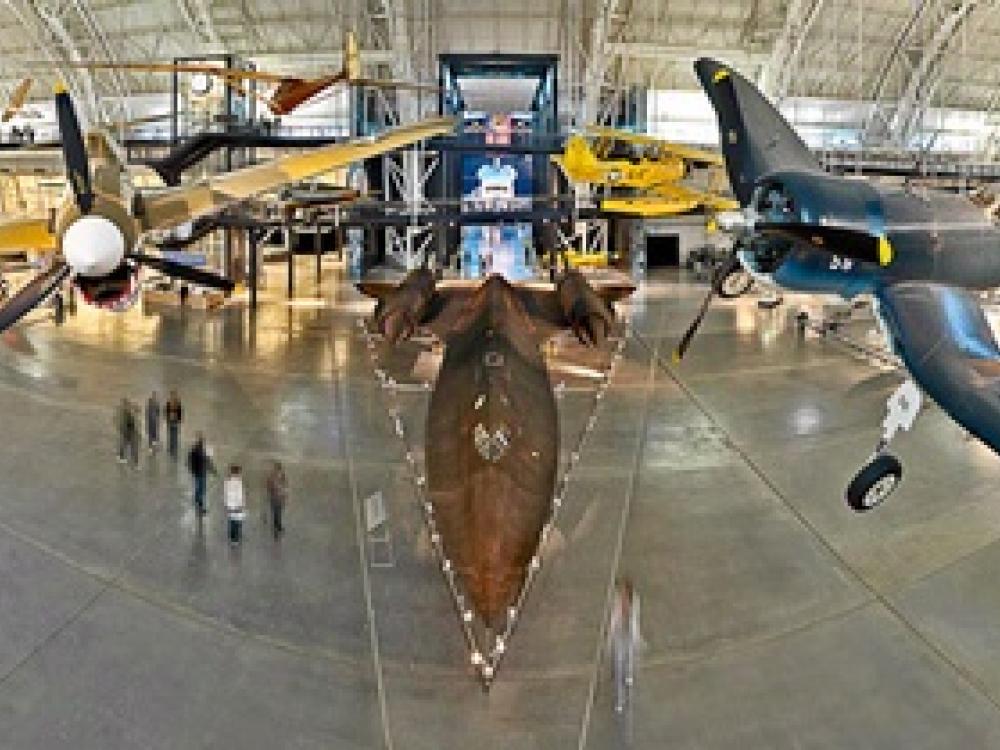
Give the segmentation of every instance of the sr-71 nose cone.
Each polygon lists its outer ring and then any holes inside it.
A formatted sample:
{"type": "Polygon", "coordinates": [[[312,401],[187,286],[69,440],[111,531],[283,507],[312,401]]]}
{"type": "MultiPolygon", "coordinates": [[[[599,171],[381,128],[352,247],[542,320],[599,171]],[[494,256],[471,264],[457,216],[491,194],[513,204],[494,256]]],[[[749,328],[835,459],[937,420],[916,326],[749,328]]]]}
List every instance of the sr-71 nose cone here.
{"type": "Polygon", "coordinates": [[[489,628],[502,630],[508,608],[516,603],[549,513],[556,475],[559,439],[557,410],[549,378],[539,347],[536,326],[513,287],[499,276],[492,276],[472,295],[446,340],[445,356],[429,407],[427,429],[428,490],[444,548],[475,610],[489,628]]]}

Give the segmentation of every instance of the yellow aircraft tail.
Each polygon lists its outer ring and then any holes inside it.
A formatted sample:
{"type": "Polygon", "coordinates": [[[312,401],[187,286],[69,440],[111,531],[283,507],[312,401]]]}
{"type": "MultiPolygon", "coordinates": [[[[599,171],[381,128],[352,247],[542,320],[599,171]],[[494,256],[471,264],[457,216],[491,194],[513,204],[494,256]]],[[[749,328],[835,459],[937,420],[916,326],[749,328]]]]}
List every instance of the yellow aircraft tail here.
{"type": "Polygon", "coordinates": [[[345,32],[343,56],[343,70],[344,76],[348,81],[355,80],[361,77],[361,68],[360,55],[356,35],[352,30],[345,32]]]}
{"type": "Polygon", "coordinates": [[[599,169],[599,163],[586,138],[579,135],[571,135],[566,142],[564,153],[559,161],[568,179],[573,182],[590,182],[599,169]]]}

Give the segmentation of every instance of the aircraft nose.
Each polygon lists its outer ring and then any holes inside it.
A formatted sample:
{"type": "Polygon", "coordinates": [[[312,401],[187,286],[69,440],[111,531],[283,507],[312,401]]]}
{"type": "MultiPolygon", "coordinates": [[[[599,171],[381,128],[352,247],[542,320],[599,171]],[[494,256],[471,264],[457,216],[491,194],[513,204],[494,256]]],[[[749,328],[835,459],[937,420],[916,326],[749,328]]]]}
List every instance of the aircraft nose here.
{"type": "Polygon", "coordinates": [[[497,632],[502,631],[506,624],[508,609],[516,603],[525,575],[525,571],[510,567],[499,568],[495,566],[484,567],[476,566],[466,572],[464,579],[465,587],[475,609],[486,626],[497,632]]]}

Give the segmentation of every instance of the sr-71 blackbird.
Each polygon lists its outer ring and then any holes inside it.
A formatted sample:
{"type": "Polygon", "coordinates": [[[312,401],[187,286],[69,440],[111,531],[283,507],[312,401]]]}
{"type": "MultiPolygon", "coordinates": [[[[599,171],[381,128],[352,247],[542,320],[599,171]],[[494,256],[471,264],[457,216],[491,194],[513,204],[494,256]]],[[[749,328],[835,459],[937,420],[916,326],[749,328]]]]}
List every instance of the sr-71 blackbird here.
{"type": "Polygon", "coordinates": [[[427,489],[444,552],[484,625],[493,633],[504,632],[511,607],[517,602],[533,557],[537,554],[543,529],[552,512],[559,450],[558,419],[553,391],[540,346],[558,330],[571,329],[585,346],[601,347],[607,339],[614,320],[613,303],[635,290],[628,282],[591,285],[578,270],[568,271],[557,284],[511,283],[494,274],[480,284],[437,285],[431,271],[415,269],[398,285],[382,282],[361,282],[358,289],[378,300],[372,323],[390,345],[403,341],[420,328],[428,329],[445,344],[444,358],[429,404],[426,431],[427,489]]]}
{"type": "MultiPolygon", "coordinates": [[[[741,262],[754,273],[769,275],[776,285],[793,290],[839,294],[846,298],[869,293],[875,300],[874,309],[891,346],[915,383],[906,381],[889,400],[889,414],[873,456],[847,487],[846,500],[855,511],[866,511],[880,504],[897,486],[903,472],[899,460],[885,451],[899,428],[909,429],[919,410],[922,389],[960,425],[1000,453],[1000,349],[974,292],[1000,286],[1000,229],[988,221],[981,209],[964,197],[930,191],[917,191],[834,176],[826,172],[787,122],[748,80],[724,64],[701,58],[694,68],[717,114],[727,171],[743,212],[729,217],[728,226],[737,236],[733,255],[716,276],[716,281],[741,262]]],[[[699,314],[677,348],[676,357],[682,356],[719,285],[715,280],[699,314]]]]}

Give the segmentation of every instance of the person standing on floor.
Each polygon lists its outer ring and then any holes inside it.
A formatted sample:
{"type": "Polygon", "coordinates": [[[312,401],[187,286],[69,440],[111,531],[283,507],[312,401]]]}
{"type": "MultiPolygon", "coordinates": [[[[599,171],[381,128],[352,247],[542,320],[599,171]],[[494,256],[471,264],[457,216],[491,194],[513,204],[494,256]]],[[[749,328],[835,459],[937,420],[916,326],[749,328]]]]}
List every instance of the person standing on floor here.
{"type": "Polygon", "coordinates": [[[64,323],[65,317],[65,310],[63,296],[61,291],[58,291],[54,294],[52,303],[55,325],[60,326],[64,323]]]}
{"type": "Polygon", "coordinates": [[[179,435],[180,426],[183,415],[182,406],[178,395],[176,391],[172,390],[165,406],[165,417],[168,433],[168,449],[170,456],[176,460],[178,455],[179,435]]]}
{"type": "Polygon", "coordinates": [[[130,404],[127,397],[123,397],[115,413],[115,422],[118,433],[118,461],[121,463],[126,463],[128,459],[130,444],[129,423],[130,425],[130,404]]]}
{"type": "Polygon", "coordinates": [[[194,487],[193,498],[196,511],[199,517],[206,515],[205,497],[209,472],[217,473],[206,446],[203,434],[199,432],[193,445],[188,454],[188,467],[192,477],[194,487]]]}
{"type": "Polygon", "coordinates": [[[129,400],[128,405],[127,433],[130,461],[133,468],[138,468],[140,439],[139,416],[139,408],[137,404],[129,400]]]}
{"type": "Polygon", "coordinates": [[[642,640],[640,629],[640,602],[630,578],[618,579],[612,605],[608,630],[607,645],[611,661],[615,695],[615,712],[622,712],[634,689],[638,654],[642,640]]]}
{"type": "Polygon", "coordinates": [[[229,474],[224,483],[223,494],[228,520],[228,535],[230,544],[234,546],[240,543],[242,536],[242,527],[246,512],[242,474],[240,466],[234,464],[229,467],[229,474]]]}
{"type": "Polygon", "coordinates": [[[274,538],[280,537],[284,533],[283,522],[283,513],[288,497],[288,491],[287,478],[280,461],[275,460],[266,481],[266,494],[270,508],[274,538]]]}
{"type": "Polygon", "coordinates": [[[154,390],[149,397],[146,404],[146,423],[149,453],[153,453],[159,446],[159,426],[161,414],[161,408],[157,393],[154,390]]]}

